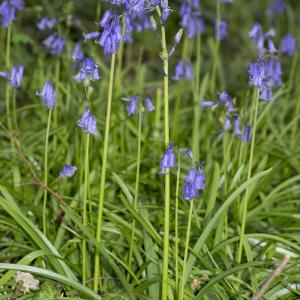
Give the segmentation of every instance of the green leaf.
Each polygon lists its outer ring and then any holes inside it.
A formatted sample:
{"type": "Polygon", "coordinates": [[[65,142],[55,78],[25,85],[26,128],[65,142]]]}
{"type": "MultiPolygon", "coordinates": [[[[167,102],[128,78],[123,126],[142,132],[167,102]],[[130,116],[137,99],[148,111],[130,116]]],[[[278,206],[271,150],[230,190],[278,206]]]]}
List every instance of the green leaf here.
{"type": "MultiPolygon", "coordinates": [[[[207,239],[214,228],[217,224],[219,220],[223,215],[224,213],[239,195],[248,187],[269,173],[272,170],[270,169],[256,175],[244,183],[232,193],[219,209],[207,225],[203,230],[201,234],[192,251],[196,253],[200,252],[207,239]]],[[[187,264],[186,271],[186,275],[184,279],[184,283],[186,283],[194,265],[196,261],[196,257],[192,254],[190,254],[187,264]]]]}
{"type": "Polygon", "coordinates": [[[64,284],[69,287],[74,289],[79,292],[83,295],[87,297],[87,299],[99,300],[102,299],[101,297],[91,290],[83,285],[60,274],[40,268],[23,265],[13,264],[0,263],[0,270],[12,270],[26,272],[39,276],[47,278],[58,282],[64,284]]]}

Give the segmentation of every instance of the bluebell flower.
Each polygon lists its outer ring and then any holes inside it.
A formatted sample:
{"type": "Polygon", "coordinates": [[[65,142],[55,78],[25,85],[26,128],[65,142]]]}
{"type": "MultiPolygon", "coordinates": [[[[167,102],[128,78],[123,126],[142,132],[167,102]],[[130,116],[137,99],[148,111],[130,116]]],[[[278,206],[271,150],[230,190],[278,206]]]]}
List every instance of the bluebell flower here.
{"type": "Polygon", "coordinates": [[[150,98],[148,97],[147,96],[144,100],[147,110],[147,111],[151,112],[155,110],[155,108],[150,98]]]}
{"type": "Polygon", "coordinates": [[[188,172],[188,174],[186,178],[185,177],[185,182],[186,182],[190,184],[194,184],[195,179],[196,175],[196,171],[194,167],[191,167],[188,172]]]}
{"type": "Polygon", "coordinates": [[[286,8],[286,5],[284,0],[273,0],[272,4],[271,4],[267,10],[268,14],[272,15],[277,14],[283,14],[286,8]]]}
{"type": "Polygon", "coordinates": [[[179,44],[182,37],[182,34],[183,32],[181,28],[176,34],[174,38],[174,44],[177,45],[179,44]]]}
{"type": "Polygon", "coordinates": [[[265,37],[263,32],[262,27],[259,23],[255,23],[252,28],[249,32],[248,34],[253,43],[256,46],[261,56],[264,52],[264,43],[265,37]]]}
{"type": "Polygon", "coordinates": [[[198,196],[199,194],[199,193],[195,186],[191,184],[185,184],[184,186],[183,195],[183,199],[187,201],[192,200],[198,196]]]}
{"type": "Polygon", "coordinates": [[[154,30],[153,27],[157,25],[152,22],[151,22],[149,14],[145,13],[138,16],[133,15],[129,13],[125,13],[125,32],[123,37],[123,41],[131,43],[133,42],[132,33],[135,32],[142,32],[148,29],[154,30]]]}
{"type": "Polygon", "coordinates": [[[190,80],[192,80],[193,77],[193,73],[191,64],[185,62],[181,59],[180,59],[175,68],[175,75],[171,78],[175,81],[177,81],[181,79],[190,80]]]}
{"type": "Polygon", "coordinates": [[[129,116],[132,115],[136,115],[137,113],[138,99],[138,95],[136,95],[131,98],[123,98],[123,100],[128,102],[128,105],[126,106],[126,110],[129,116]]]}
{"type": "Polygon", "coordinates": [[[76,171],[77,171],[77,167],[76,166],[68,165],[64,165],[62,171],[60,173],[60,177],[69,177],[67,178],[73,177],[76,171]]]}
{"type": "Polygon", "coordinates": [[[16,18],[16,10],[24,10],[25,6],[23,0],[5,0],[1,3],[0,8],[0,18],[2,23],[2,27],[9,27],[11,21],[14,21],[16,18]]]}
{"type": "Polygon", "coordinates": [[[95,39],[99,37],[100,37],[101,33],[100,35],[100,32],[96,31],[96,32],[89,33],[87,34],[83,33],[84,38],[84,42],[85,41],[92,39],[95,39]]]}
{"type": "Polygon", "coordinates": [[[176,168],[176,162],[175,164],[176,156],[174,150],[174,145],[175,144],[171,143],[165,152],[160,162],[160,166],[161,172],[159,173],[164,174],[166,174],[167,169],[174,168],[176,168]]]}
{"type": "Polygon", "coordinates": [[[204,173],[201,171],[202,172],[198,172],[195,177],[194,183],[193,183],[196,189],[199,190],[204,190],[206,188],[205,183],[206,178],[205,177],[204,173]]]}
{"type": "Polygon", "coordinates": [[[257,24],[254,24],[248,35],[257,49],[261,58],[264,54],[264,53],[266,49],[269,53],[273,54],[277,52],[277,50],[272,39],[271,38],[275,35],[275,31],[272,29],[265,33],[263,31],[262,27],[259,23],[255,23],[257,24]],[[266,42],[267,47],[265,50],[265,40],[266,42]]]}
{"type": "Polygon", "coordinates": [[[50,109],[54,108],[55,104],[56,96],[56,91],[54,86],[52,82],[50,81],[48,81],[44,84],[42,92],[36,92],[36,95],[41,97],[45,105],[48,109],[50,109]]]}
{"type": "Polygon", "coordinates": [[[90,112],[89,108],[86,108],[83,113],[81,117],[76,123],[80,128],[84,129],[84,132],[88,134],[98,135],[97,134],[96,124],[97,122],[95,116],[90,112]]]}
{"type": "Polygon", "coordinates": [[[250,125],[246,126],[244,133],[241,137],[241,141],[245,142],[249,142],[250,140],[251,131],[251,127],[249,126],[250,125]]]}
{"type": "Polygon", "coordinates": [[[226,37],[228,33],[227,34],[228,25],[223,19],[222,21],[221,19],[220,24],[217,19],[215,22],[215,35],[216,39],[221,40],[222,40],[226,37]]]}
{"type": "Polygon", "coordinates": [[[10,77],[9,73],[2,71],[0,71],[0,78],[10,79],[8,78],[10,77]]]}
{"type": "Polygon", "coordinates": [[[240,117],[236,117],[234,121],[234,133],[235,135],[240,136],[242,133],[240,126],[240,117]]]}
{"type": "Polygon", "coordinates": [[[259,91],[259,99],[262,100],[269,101],[273,100],[273,94],[271,88],[269,87],[264,83],[260,88],[259,91]]]}
{"type": "Polygon", "coordinates": [[[202,190],[206,189],[205,183],[206,179],[201,166],[200,164],[197,168],[197,171],[193,166],[189,169],[187,177],[185,178],[185,182],[183,194],[183,199],[186,200],[192,200],[198,196],[200,190],[202,190]]]}
{"type": "Polygon", "coordinates": [[[270,59],[265,62],[259,59],[257,62],[250,64],[248,71],[249,75],[250,84],[259,88],[259,96],[261,100],[267,100],[269,101],[273,99],[272,88],[282,86],[282,75],[281,64],[278,58],[271,57],[270,59]]]}
{"type": "Polygon", "coordinates": [[[168,5],[168,0],[161,0],[161,5],[160,5],[162,9],[162,14],[161,16],[162,22],[166,22],[166,20],[167,20],[169,16],[171,11],[168,5]]]}
{"type": "Polygon", "coordinates": [[[267,38],[268,52],[272,54],[274,54],[278,51],[277,50],[275,46],[273,41],[269,38],[267,38]]]}
{"type": "Polygon", "coordinates": [[[250,64],[248,70],[249,80],[251,85],[258,87],[261,87],[265,78],[265,69],[264,62],[261,60],[257,60],[259,61],[250,64]]]}
{"type": "Polygon", "coordinates": [[[205,30],[204,20],[203,19],[200,11],[200,7],[198,1],[192,1],[194,2],[190,3],[187,1],[183,1],[179,12],[181,16],[181,25],[182,27],[187,29],[188,31],[188,38],[191,39],[195,37],[195,36],[199,34],[203,34],[205,30]]]}
{"type": "Polygon", "coordinates": [[[288,34],[284,36],[281,42],[281,44],[280,49],[281,53],[285,54],[289,56],[293,56],[295,54],[296,50],[296,40],[289,32],[288,34]]]}
{"type": "Polygon", "coordinates": [[[81,49],[80,43],[76,43],[74,46],[73,50],[71,54],[72,59],[75,61],[79,61],[83,60],[84,56],[83,57],[83,53],[81,49]]]}
{"type": "Polygon", "coordinates": [[[191,149],[187,149],[186,152],[186,154],[191,161],[192,159],[193,161],[194,157],[193,153],[191,149]]]}
{"type": "Polygon", "coordinates": [[[58,20],[56,19],[51,19],[47,17],[43,17],[37,24],[38,29],[42,30],[51,29],[58,23],[58,20]]]}
{"type": "Polygon", "coordinates": [[[217,105],[216,103],[212,101],[202,100],[200,105],[201,105],[202,108],[208,108],[217,106],[217,105]]]}
{"type": "Polygon", "coordinates": [[[103,29],[103,31],[100,38],[98,42],[104,49],[104,54],[106,55],[110,55],[117,52],[118,48],[119,48],[119,44],[122,40],[122,31],[120,23],[120,16],[116,14],[111,11],[106,11],[106,12],[103,17],[99,24],[103,29]]]}
{"type": "Polygon", "coordinates": [[[249,142],[250,138],[251,131],[251,127],[247,124],[246,123],[245,128],[243,132],[240,125],[240,117],[236,117],[234,121],[234,135],[238,137],[239,137],[242,142],[249,142]]]}
{"type": "Polygon", "coordinates": [[[227,92],[225,91],[219,94],[218,95],[218,100],[221,105],[226,106],[227,110],[228,112],[229,110],[229,112],[233,110],[233,102],[231,98],[227,92]]]}
{"type": "Polygon", "coordinates": [[[230,129],[231,125],[231,120],[228,116],[225,120],[224,126],[223,127],[222,134],[230,129]]]}
{"type": "Polygon", "coordinates": [[[100,45],[104,48],[104,55],[110,55],[117,52],[119,45],[122,40],[122,29],[120,23],[120,16],[115,13],[111,10],[106,10],[102,18],[99,23],[99,25],[102,29],[102,33],[93,32],[89,34],[84,34],[84,39],[86,40],[91,39],[100,38],[96,43],[100,45]]]}
{"type": "Polygon", "coordinates": [[[23,65],[17,65],[19,66],[14,66],[12,69],[10,77],[10,85],[13,87],[19,88],[21,85],[21,81],[23,77],[24,67],[23,65]]]}
{"type": "Polygon", "coordinates": [[[98,69],[98,65],[94,63],[93,59],[89,57],[84,59],[81,62],[81,66],[78,73],[77,74],[74,78],[78,83],[81,83],[87,79],[93,81],[99,80],[100,79],[98,69]]]}
{"type": "Polygon", "coordinates": [[[9,73],[1,71],[0,72],[0,77],[9,80],[10,87],[11,86],[17,88],[18,88],[21,86],[21,82],[23,78],[24,66],[22,65],[16,65],[18,66],[13,66],[11,72],[9,73]]]}
{"type": "Polygon", "coordinates": [[[279,59],[274,57],[271,57],[265,64],[265,79],[266,85],[273,88],[278,87],[282,85],[282,72],[281,63],[279,59]]]}
{"type": "Polygon", "coordinates": [[[51,34],[47,39],[42,42],[43,45],[49,49],[51,55],[57,55],[64,51],[65,47],[65,38],[61,37],[58,32],[54,32],[56,33],[51,34]]]}

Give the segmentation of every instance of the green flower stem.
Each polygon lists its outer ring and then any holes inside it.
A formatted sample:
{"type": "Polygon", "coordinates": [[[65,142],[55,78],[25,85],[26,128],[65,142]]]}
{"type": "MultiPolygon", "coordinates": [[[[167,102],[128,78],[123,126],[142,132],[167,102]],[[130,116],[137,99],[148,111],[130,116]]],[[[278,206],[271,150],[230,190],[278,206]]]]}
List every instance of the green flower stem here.
{"type": "Polygon", "coordinates": [[[200,98],[200,82],[201,60],[201,37],[199,33],[197,36],[196,58],[196,64],[194,74],[195,72],[195,78],[193,90],[194,102],[194,116],[193,137],[193,152],[196,158],[199,159],[200,152],[199,149],[199,131],[200,113],[199,100],[200,102],[199,96],[200,98]]]}
{"type": "Polygon", "coordinates": [[[179,194],[180,182],[181,162],[181,158],[179,154],[178,163],[177,176],[176,185],[175,204],[175,292],[176,290],[175,294],[177,294],[179,290],[179,264],[178,257],[179,259],[178,240],[178,220],[179,194]]]}
{"type": "Polygon", "coordinates": [[[12,100],[13,110],[12,117],[13,115],[14,128],[17,129],[17,120],[16,105],[16,89],[15,87],[12,91],[12,100]]]}
{"type": "MultiPolygon", "coordinates": [[[[11,116],[10,107],[10,85],[8,84],[6,84],[6,111],[7,117],[8,129],[11,130],[12,128],[11,116]]],[[[10,58],[11,40],[11,26],[10,24],[7,31],[6,50],[6,67],[9,68],[10,68],[10,58]]]]}
{"type": "MultiPolygon", "coordinates": [[[[60,58],[58,57],[56,62],[55,71],[55,83],[57,94],[57,99],[59,99],[59,88],[60,72],[61,66],[60,62],[60,58]]],[[[55,129],[57,128],[58,122],[58,113],[59,101],[56,101],[56,107],[57,107],[54,111],[54,120],[53,124],[55,129]]],[[[54,135],[53,140],[54,149],[56,149],[57,143],[57,137],[58,136],[54,135]]]]}
{"type": "MultiPolygon", "coordinates": [[[[173,116],[172,129],[172,138],[173,140],[177,140],[178,132],[178,126],[180,107],[182,95],[186,87],[186,82],[183,80],[179,80],[178,87],[176,91],[176,98],[175,102],[173,116]]],[[[181,55],[184,60],[187,60],[189,55],[188,56],[189,40],[187,36],[185,36],[183,42],[182,50],[182,54],[181,55]]]]}
{"type": "MultiPolygon", "coordinates": [[[[52,113],[52,109],[50,109],[48,115],[47,127],[46,132],[45,146],[44,161],[44,183],[46,187],[48,184],[48,148],[49,136],[51,119],[52,113]]],[[[47,235],[46,217],[47,199],[47,191],[48,190],[44,189],[43,206],[43,214],[42,212],[43,220],[43,232],[46,237],[47,235]]]]}
{"type": "MultiPolygon", "coordinates": [[[[170,198],[170,173],[168,172],[165,176],[165,196],[164,219],[164,230],[163,253],[163,259],[162,282],[162,292],[161,299],[163,300],[167,299],[168,281],[168,270],[169,248],[169,230],[170,198]]],[[[164,83],[164,138],[166,148],[169,144],[169,108],[168,85],[169,81],[168,74],[168,54],[166,42],[166,35],[165,28],[163,24],[161,24],[162,52],[163,63],[164,83]]],[[[161,18],[161,13],[159,8],[157,7],[158,14],[161,18]]]]}
{"type": "MultiPolygon", "coordinates": [[[[137,210],[138,206],[139,185],[140,171],[141,151],[141,144],[142,124],[142,106],[140,102],[139,107],[138,136],[138,140],[137,159],[136,176],[135,187],[135,191],[134,202],[133,204],[134,210],[137,210]]],[[[134,219],[133,221],[132,225],[132,229],[130,241],[129,255],[128,266],[131,271],[131,267],[133,252],[134,243],[135,229],[136,223],[134,219]]],[[[129,280],[130,276],[128,273],[128,278],[129,280]]]]}
{"type": "MultiPolygon", "coordinates": [[[[251,144],[249,160],[248,169],[247,180],[250,180],[252,175],[253,157],[254,153],[255,139],[256,133],[257,117],[258,113],[259,97],[259,89],[255,88],[253,97],[254,105],[255,105],[253,121],[252,132],[251,144]]],[[[244,243],[245,229],[247,214],[248,205],[249,197],[249,192],[250,187],[248,186],[246,189],[244,198],[242,202],[242,218],[240,234],[240,239],[237,257],[237,264],[241,263],[243,247],[244,243]]]]}
{"type": "MultiPolygon", "coordinates": [[[[87,134],[86,137],[85,161],[84,166],[84,186],[83,207],[83,227],[85,228],[87,224],[87,200],[89,181],[89,140],[90,134],[87,134]]],[[[86,283],[86,238],[84,234],[83,232],[82,247],[82,284],[85,285],[86,283]]]]}
{"type": "MultiPolygon", "coordinates": [[[[12,98],[13,103],[12,114],[11,111],[10,94],[11,86],[8,84],[6,84],[6,109],[7,123],[8,129],[10,132],[13,128],[12,123],[12,117],[13,115],[15,121],[16,108],[15,105],[15,91],[13,91],[13,100],[12,98]]],[[[6,45],[6,66],[9,70],[11,63],[10,61],[11,45],[12,25],[10,24],[7,30],[6,45]]],[[[19,169],[17,165],[13,165],[12,168],[13,179],[13,183],[14,187],[17,187],[19,182],[20,182],[20,173],[19,169]]],[[[11,142],[11,147],[13,155],[15,152],[15,146],[13,142],[11,142]]]]}
{"type": "Polygon", "coordinates": [[[215,46],[214,58],[212,71],[211,82],[211,93],[213,96],[215,92],[216,80],[216,76],[218,64],[219,56],[218,58],[220,44],[219,33],[220,29],[221,17],[221,4],[219,0],[217,3],[216,9],[217,11],[217,28],[215,46]]]}
{"type": "MultiPolygon", "coordinates": [[[[106,178],[107,158],[109,137],[110,125],[111,111],[112,101],[113,83],[114,79],[115,61],[116,55],[117,54],[113,53],[111,58],[111,62],[109,83],[108,96],[106,116],[105,130],[104,139],[102,162],[101,176],[100,183],[99,199],[98,210],[97,226],[96,235],[96,240],[99,245],[101,241],[102,225],[103,212],[104,198],[105,193],[104,193],[106,178]]],[[[94,291],[97,292],[100,284],[101,287],[101,281],[99,280],[100,272],[100,255],[99,250],[96,249],[94,265],[94,291]]]]}
{"type": "Polygon", "coordinates": [[[188,254],[189,243],[191,227],[191,223],[193,207],[193,201],[194,200],[190,201],[190,207],[189,211],[188,224],[187,228],[185,245],[184,258],[183,267],[182,276],[180,284],[179,296],[178,300],[183,300],[184,296],[184,280],[186,271],[186,267],[188,254]]]}

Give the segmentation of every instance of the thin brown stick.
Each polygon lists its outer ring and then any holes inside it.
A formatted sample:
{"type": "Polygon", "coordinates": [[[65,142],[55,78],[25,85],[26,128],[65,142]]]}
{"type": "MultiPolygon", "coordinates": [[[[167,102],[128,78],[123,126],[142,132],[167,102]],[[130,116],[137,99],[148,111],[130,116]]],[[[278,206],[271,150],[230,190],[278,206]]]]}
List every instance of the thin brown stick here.
{"type": "Polygon", "coordinates": [[[62,205],[72,211],[80,218],[82,218],[80,216],[76,214],[72,208],[66,203],[60,194],[56,191],[55,191],[43,182],[38,176],[24,154],[19,144],[18,140],[14,135],[10,133],[8,129],[0,122],[0,126],[5,132],[7,136],[15,146],[17,148],[15,148],[20,159],[26,166],[31,174],[35,182],[35,184],[45,189],[57,199],[61,202],[62,205]]]}
{"type": "Polygon", "coordinates": [[[259,300],[261,299],[263,295],[269,287],[272,282],[282,271],[288,263],[290,258],[290,256],[289,255],[285,255],[283,260],[282,261],[278,266],[272,273],[265,283],[261,286],[257,294],[252,297],[251,300],[259,300]]]}

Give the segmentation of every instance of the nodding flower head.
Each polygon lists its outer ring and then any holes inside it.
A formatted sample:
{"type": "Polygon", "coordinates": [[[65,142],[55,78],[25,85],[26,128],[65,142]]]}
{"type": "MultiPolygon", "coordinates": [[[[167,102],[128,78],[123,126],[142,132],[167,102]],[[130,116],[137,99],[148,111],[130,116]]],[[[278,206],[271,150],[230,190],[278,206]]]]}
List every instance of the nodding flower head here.
{"type": "Polygon", "coordinates": [[[278,87],[282,85],[282,72],[281,63],[279,59],[274,57],[271,57],[265,64],[265,72],[266,82],[267,86],[272,87],[278,87]]]}
{"type": "Polygon", "coordinates": [[[193,200],[195,198],[199,195],[199,193],[195,186],[191,184],[185,184],[184,186],[183,195],[183,199],[187,201],[193,200]]]}
{"type": "Polygon", "coordinates": [[[42,30],[51,29],[58,23],[58,20],[56,19],[51,19],[47,17],[43,17],[37,24],[38,29],[42,30]]]}
{"type": "Polygon", "coordinates": [[[50,109],[54,108],[55,104],[56,95],[56,91],[54,86],[52,82],[50,81],[48,81],[44,84],[42,92],[36,92],[36,95],[41,97],[45,105],[48,109],[50,109]]]}
{"type": "Polygon", "coordinates": [[[148,97],[147,96],[144,100],[144,102],[146,106],[147,111],[150,112],[154,111],[155,109],[155,107],[152,102],[150,98],[148,97]]]}
{"type": "Polygon", "coordinates": [[[77,125],[84,130],[85,133],[90,134],[97,135],[96,123],[97,123],[95,116],[90,112],[89,108],[86,108],[83,113],[80,119],[77,121],[77,125]]]}
{"type": "Polygon", "coordinates": [[[102,29],[102,33],[97,32],[93,32],[88,34],[84,34],[84,40],[95,39],[100,38],[96,43],[100,45],[104,48],[104,55],[110,55],[117,52],[120,43],[123,39],[122,34],[122,30],[120,22],[120,16],[111,10],[106,10],[102,18],[99,23],[99,25],[102,29]]]}
{"type": "Polygon", "coordinates": [[[258,50],[261,56],[264,52],[264,43],[265,37],[262,28],[261,24],[257,23],[255,23],[252,28],[249,32],[248,34],[253,43],[258,50]]]}
{"type": "Polygon", "coordinates": [[[181,59],[180,59],[175,68],[175,75],[171,78],[175,81],[177,81],[181,79],[190,80],[192,80],[193,76],[193,72],[191,64],[187,63],[186,63],[181,59]]]}
{"type": "MultiPolygon", "coordinates": [[[[140,95],[136,95],[131,98],[121,98],[128,103],[126,107],[126,110],[129,116],[132,115],[136,115],[138,114],[139,96],[140,95]]],[[[151,112],[155,110],[155,108],[150,98],[148,97],[146,97],[143,101],[146,107],[146,111],[151,112]]],[[[144,112],[144,110],[142,107],[142,112],[144,112]]]]}
{"type": "Polygon", "coordinates": [[[186,154],[191,161],[192,159],[193,161],[194,157],[193,153],[191,149],[187,149],[186,152],[186,154]]]}
{"type": "Polygon", "coordinates": [[[181,25],[182,27],[187,29],[188,31],[188,39],[192,39],[199,34],[203,34],[205,30],[204,20],[201,14],[200,9],[199,2],[197,1],[193,1],[192,3],[187,1],[184,1],[181,5],[179,13],[180,13],[181,17],[181,25]]]}
{"type": "Polygon", "coordinates": [[[250,138],[251,131],[251,127],[247,124],[245,122],[245,127],[244,131],[242,131],[241,126],[240,118],[239,116],[235,118],[234,123],[234,135],[238,137],[243,142],[249,142],[250,138]]]}
{"type": "Polygon", "coordinates": [[[226,37],[228,33],[227,34],[228,25],[224,20],[220,20],[220,22],[219,23],[217,19],[215,22],[215,35],[216,39],[221,40],[222,40],[226,37]]]}
{"type": "Polygon", "coordinates": [[[65,38],[61,37],[58,32],[51,34],[47,39],[42,42],[42,43],[45,47],[49,49],[51,55],[57,55],[63,52],[65,48],[65,38]]]}
{"type": "Polygon", "coordinates": [[[5,0],[1,3],[0,8],[0,18],[2,23],[2,27],[9,27],[11,21],[14,21],[16,18],[16,10],[24,10],[25,6],[23,0],[5,0]]]}
{"type": "Polygon", "coordinates": [[[128,104],[126,107],[127,114],[130,116],[131,115],[136,115],[138,112],[137,108],[138,106],[138,97],[140,96],[136,95],[131,98],[123,98],[121,99],[125,101],[129,103],[128,104]]]}
{"type": "Polygon", "coordinates": [[[251,132],[252,130],[250,126],[248,125],[247,125],[243,134],[241,137],[241,141],[245,142],[249,142],[250,140],[251,132]]]}
{"type": "Polygon", "coordinates": [[[265,66],[263,61],[261,60],[257,60],[259,61],[250,64],[248,70],[250,84],[257,87],[261,87],[264,79],[265,79],[265,66]]]}
{"type": "Polygon", "coordinates": [[[283,14],[286,8],[285,0],[273,0],[272,4],[269,6],[268,11],[267,9],[268,14],[272,15],[279,14],[283,14]]]}
{"type": "Polygon", "coordinates": [[[210,101],[203,99],[200,104],[201,107],[204,108],[213,108],[217,106],[218,104],[212,101],[210,101]]]}
{"type": "Polygon", "coordinates": [[[162,174],[166,174],[167,170],[168,169],[172,168],[176,168],[176,162],[175,164],[176,156],[174,150],[174,145],[172,142],[166,150],[160,162],[160,169],[161,169],[160,173],[162,174]]]}
{"type": "Polygon", "coordinates": [[[102,27],[103,31],[98,42],[98,44],[102,46],[104,49],[104,54],[106,55],[110,55],[117,52],[118,48],[119,48],[119,44],[122,40],[122,31],[120,23],[120,16],[110,10],[107,10],[104,14],[104,15],[99,24],[102,27]]]}
{"type": "Polygon", "coordinates": [[[19,88],[21,86],[21,82],[23,77],[24,67],[23,65],[17,65],[19,66],[14,66],[11,71],[10,77],[9,78],[10,82],[10,86],[17,88],[19,88]]]}
{"type": "Polygon", "coordinates": [[[76,43],[74,46],[71,56],[71,58],[75,61],[79,61],[83,60],[84,56],[83,55],[83,51],[82,53],[80,43],[76,43]]]}
{"type": "Polygon", "coordinates": [[[197,170],[194,166],[189,169],[187,177],[185,178],[185,182],[183,194],[183,199],[186,200],[192,200],[198,196],[200,190],[202,190],[206,189],[205,183],[206,179],[202,169],[201,165],[198,165],[197,170]]]}
{"type": "Polygon", "coordinates": [[[73,177],[76,171],[77,171],[77,167],[76,166],[68,165],[64,165],[62,171],[60,173],[60,177],[69,177],[67,178],[73,177]]]}
{"type": "Polygon", "coordinates": [[[281,42],[280,49],[281,53],[285,54],[288,56],[292,56],[295,54],[296,50],[296,40],[289,32],[288,34],[284,36],[281,42]]]}
{"type": "Polygon", "coordinates": [[[234,133],[235,135],[240,136],[242,133],[240,126],[240,117],[236,117],[234,121],[234,133]]]}
{"type": "Polygon", "coordinates": [[[262,27],[259,23],[255,23],[252,28],[249,32],[248,34],[254,45],[257,49],[261,58],[262,57],[264,56],[265,51],[267,51],[271,54],[276,54],[277,50],[272,39],[271,39],[276,33],[274,29],[270,29],[268,32],[264,33],[262,27]]]}
{"type": "Polygon", "coordinates": [[[231,98],[227,92],[225,91],[219,94],[218,95],[218,100],[221,105],[226,106],[228,112],[232,111],[234,109],[233,106],[233,102],[231,98]]]}
{"type": "Polygon", "coordinates": [[[84,80],[88,79],[92,81],[95,81],[100,79],[98,69],[98,65],[94,63],[93,59],[89,57],[87,58],[86,58],[81,61],[81,67],[79,71],[75,77],[74,75],[74,79],[79,83],[83,82],[84,80]]]}

